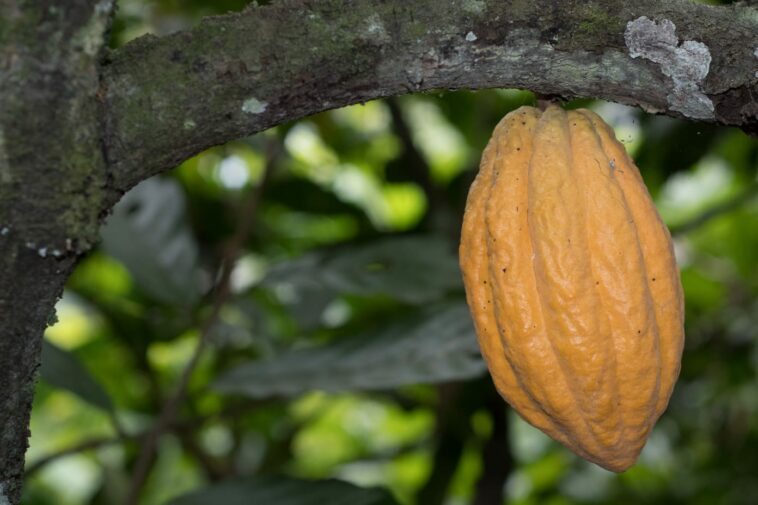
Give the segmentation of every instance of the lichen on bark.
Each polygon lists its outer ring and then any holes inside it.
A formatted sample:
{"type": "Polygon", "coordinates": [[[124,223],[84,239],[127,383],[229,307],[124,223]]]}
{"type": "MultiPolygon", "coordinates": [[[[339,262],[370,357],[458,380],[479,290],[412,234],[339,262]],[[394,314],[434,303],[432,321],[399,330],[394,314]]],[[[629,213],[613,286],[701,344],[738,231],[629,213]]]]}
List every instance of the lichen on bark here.
{"type": "Polygon", "coordinates": [[[702,85],[708,74],[712,58],[708,46],[699,41],[687,40],[680,42],[676,34],[676,27],[673,22],[665,18],[658,22],[651,20],[644,15],[627,23],[625,34],[625,40],[631,57],[647,59],[660,65],[661,71],[671,79],[671,89],[667,96],[671,108],[695,119],[712,119],[714,114],[714,105],[702,90],[702,85]]]}

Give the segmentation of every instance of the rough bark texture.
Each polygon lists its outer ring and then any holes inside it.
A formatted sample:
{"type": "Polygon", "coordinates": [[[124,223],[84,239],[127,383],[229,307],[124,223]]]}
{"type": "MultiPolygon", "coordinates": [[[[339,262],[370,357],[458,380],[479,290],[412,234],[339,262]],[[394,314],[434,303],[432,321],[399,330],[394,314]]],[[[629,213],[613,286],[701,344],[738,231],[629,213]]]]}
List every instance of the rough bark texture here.
{"type": "Polygon", "coordinates": [[[603,2],[528,0],[318,0],[279,0],[269,7],[252,7],[242,13],[209,19],[191,30],[162,38],[144,37],[113,53],[99,71],[97,63],[114,0],[0,0],[0,389],[0,505],[18,503],[41,335],[75,259],[95,242],[100,218],[127,188],[209,147],[320,111],[375,98],[440,88],[518,87],[563,97],[588,96],[639,105],[647,110],[743,127],[746,131],[758,132],[758,10],[750,6],[712,7],[679,0],[608,0],[603,2]]]}
{"type": "Polygon", "coordinates": [[[16,504],[20,497],[29,420],[43,331],[57,299],[78,255],[97,239],[98,214],[105,207],[106,169],[99,132],[99,107],[95,97],[98,86],[97,55],[102,47],[111,1],[75,0],[64,2],[53,0],[0,0],[0,392],[0,504],[16,504]]]}
{"type": "Polygon", "coordinates": [[[107,144],[117,186],[121,191],[207,147],[323,110],[380,97],[433,89],[513,87],[568,97],[585,96],[638,105],[649,111],[740,126],[749,131],[758,132],[758,58],[758,10],[745,6],[714,7],[681,0],[609,0],[601,2],[536,0],[379,1],[373,0],[281,0],[268,7],[252,7],[242,13],[208,19],[195,28],[160,39],[147,35],[116,52],[103,70],[108,120],[107,144]]]}

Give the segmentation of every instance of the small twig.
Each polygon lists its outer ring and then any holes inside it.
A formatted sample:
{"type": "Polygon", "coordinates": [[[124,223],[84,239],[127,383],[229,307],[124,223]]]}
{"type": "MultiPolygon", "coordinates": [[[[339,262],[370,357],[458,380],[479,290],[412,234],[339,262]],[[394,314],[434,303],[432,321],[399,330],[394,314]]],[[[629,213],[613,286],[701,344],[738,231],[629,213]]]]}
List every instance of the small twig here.
{"type": "MultiPolygon", "coordinates": [[[[131,440],[143,440],[150,431],[149,430],[136,434],[125,434],[112,437],[99,437],[85,440],[65,449],[50,454],[41,458],[29,465],[25,471],[25,478],[29,477],[47,465],[62,458],[106,446],[131,440]]],[[[257,408],[263,403],[270,400],[257,400],[255,401],[247,401],[243,404],[237,404],[220,412],[175,421],[170,424],[169,429],[173,431],[190,430],[196,429],[213,419],[220,419],[229,417],[234,418],[250,410],[257,408]]]]}
{"type": "Polygon", "coordinates": [[[401,161],[404,165],[408,175],[423,190],[428,202],[428,213],[432,214],[440,205],[444,203],[444,199],[439,190],[432,180],[431,169],[426,159],[416,146],[411,129],[405,118],[398,99],[393,97],[386,100],[385,102],[391,114],[394,132],[399,138],[403,147],[403,151],[401,155],[401,161]]]}
{"type": "Polygon", "coordinates": [[[507,405],[498,394],[491,384],[485,400],[486,407],[492,418],[492,432],[483,449],[482,454],[483,469],[476,486],[476,493],[472,505],[499,505],[503,503],[503,490],[509,475],[513,469],[514,464],[512,452],[509,440],[507,410],[507,405]]]}
{"type": "Polygon", "coordinates": [[[417,493],[416,498],[417,503],[428,505],[443,505],[451,481],[457,469],[464,451],[466,439],[469,435],[468,418],[471,412],[463,407],[464,384],[456,382],[437,385],[439,398],[436,415],[436,429],[435,438],[436,446],[433,453],[433,463],[430,475],[427,480],[417,493]]]}
{"type": "Polygon", "coordinates": [[[752,183],[749,187],[731,199],[716,205],[706,210],[700,214],[685,222],[676,226],[671,227],[670,231],[673,236],[683,235],[696,229],[716,217],[736,210],[753,199],[758,195],[758,183],[752,183]]]}
{"type": "Polygon", "coordinates": [[[270,176],[280,149],[278,142],[271,141],[267,150],[267,161],[262,180],[248,195],[240,209],[240,220],[236,232],[227,245],[221,265],[221,272],[217,287],[211,312],[201,329],[197,344],[192,356],[182,372],[175,391],[165,404],[153,427],[147,435],[134,468],[128,493],[124,503],[128,505],[137,505],[140,493],[148,477],[160,436],[166,431],[178,412],[181,405],[185,399],[190,379],[208,343],[210,333],[218,319],[222,308],[230,295],[230,277],[236,261],[244,243],[253,227],[264,188],[270,176]]]}
{"type": "Polygon", "coordinates": [[[64,457],[99,448],[105,446],[121,442],[128,438],[138,438],[136,437],[103,437],[90,439],[65,449],[48,455],[39,459],[29,466],[25,471],[25,478],[27,479],[45,466],[55,461],[64,457]]]}
{"type": "Polygon", "coordinates": [[[118,418],[116,412],[112,407],[107,412],[110,422],[113,428],[116,433],[120,438],[124,438],[127,436],[127,432],[118,418]]]}
{"type": "Polygon", "coordinates": [[[429,228],[451,233],[454,237],[457,244],[458,222],[452,217],[453,211],[451,203],[445,191],[433,181],[431,166],[414,142],[412,131],[403,113],[403,109],[398,99],[393,97],[385,101],[389,109],[392,118],[393,130],[401,142],[403,149],[398,162],[402,164],[407,174],[408,178],[419,186],[425,195],[428,204],[426,213],[422,224],[429,228]]]}
{"type": "Polygon", "coordinates": [[[204,471],[207,479],[211,482],[215,482],[224,479],[229,475],[230,471],[225,462],[210,455],[195,437],[194,429],[179,429],[173,430],[184,450],[193,457],[204,471]]]}

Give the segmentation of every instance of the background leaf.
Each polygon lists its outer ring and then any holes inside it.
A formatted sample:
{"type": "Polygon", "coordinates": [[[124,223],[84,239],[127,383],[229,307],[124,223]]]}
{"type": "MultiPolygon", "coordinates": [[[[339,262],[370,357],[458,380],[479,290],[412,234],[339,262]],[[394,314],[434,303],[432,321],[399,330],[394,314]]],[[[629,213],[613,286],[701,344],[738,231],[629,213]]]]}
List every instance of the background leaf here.
{"type": "Polygon", "coordinates": [[[215,382],[216,389],[226,393],[237,393],[256,398],[279,395],[293,395],[315,389],[333,392],[338,391],[377,390],[412,384],[441,382],[478,376],[485,372],[485,365],[481,358],[467,306],[461,302],[436,307],[425,311],[423,315],[404,322],[390,324],[368,335],[346,338],[319,348],[286,352],[269,360],[252,362],[232,370],[215,382]]]}
{"type": "Polygon", "coordinates": [[[441,237],[430,235],[417,235],[378,239],[364,245],[345,247],[329,253],[318,252],[290,261],[277,264],[270,271],[265,282],[270,285],[288,284],[295,288],[315,286],[333,291],[361,295],[386,295],[407,303],[422,304],[439,299],[449,292],[462,289],[461,277],[455,250],[450,247],[450,242],[441,237]]]}
{"type": "Polygon", "coordinates": [[[108,394],[78,359],[74,354],[58,347],[46,340],[43,340],[42,355],[42,363],[40,371],[41,378],[51,385],[69,391],[83,400],[106,411],[112,411],[113,407],[111,400],[108,394]]]}
{"type": "Polygon", "coordinates": [[[101,231],[104,251],[125,265],[142,291],[149,296],[164,303],[188,306],[196,302],[200,296],[197,279],[198,248],[186,220],[184,195],[178,184],[171,179],[153,178],[143,182],[128,192],[115,207],[113,213],[101,231]]]}
{"type": "Polygon", "coordinates": [[[236,505],[262,504],[279,505],[396,505],[397,503],[387,492],[377,488],[362,488],[337,480],[310,481],[281,477],[256,477],[258,478],[237,479],[214,485],[202,490],[172,500],[169,505],[206,505],[213,504],[236,505]]]}

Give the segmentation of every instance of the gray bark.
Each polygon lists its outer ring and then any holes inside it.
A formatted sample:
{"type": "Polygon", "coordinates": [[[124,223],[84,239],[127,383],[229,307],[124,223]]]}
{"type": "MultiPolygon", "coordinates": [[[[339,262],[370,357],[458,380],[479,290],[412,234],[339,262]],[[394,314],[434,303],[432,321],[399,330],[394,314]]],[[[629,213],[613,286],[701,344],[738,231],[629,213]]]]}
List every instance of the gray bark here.
{"type": "Polygon", "coordinates": [[[96,240],[98,223],[123,192],[140,181],[169,168],[208,147],[317,112],[375,98],[435,89],[527,88],[548,95],[603,98],[670,115],[737,126],[758,133],[758,11],[748,6],[712,7],[679,0],[607,0],[603,2],[528,0],[319,0],[280,0],[270,7],[251,7],[242,13],[208,19],[195,28],[163,38],[143,37],[110,55],[98,66],[113,0],[0,0],[0,389],[0,504],[18,504],[41,336],[66,279],[77,260],[96,240]]]}
{"type": "Polygon", "coordinates": [[[736,126],[758,133],[758,10],[745,6],[714,7],[683,0],[607,0],[602,2],[535,0],[381,1],[371,0],[279,0],[271,6],[250,8],[242,13],[208,19],[195,28],[163,38],[144,37],[117,51],[103,69],[108,127],[106,142],[116,184],[121,191],[208,147],[320,111],[381,97],[435,89],[525,88],[549,95],[595,97],[642,107],[649,111],[736,126]]]}
{"type": "Polygon", "coordinates": [[[85,0],[62,2],[51,0],[0,0],[0,392],[0,504],[17,504],[20,497],[29,420],[43,330],[78,254],[96,241],[99,215],[104,208],[107,190],[107,174],[101,146],[99,108],[95,96],[99,83],[97,61],[109,15],[110,3],[85,0]]]}

